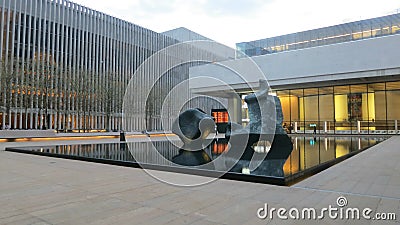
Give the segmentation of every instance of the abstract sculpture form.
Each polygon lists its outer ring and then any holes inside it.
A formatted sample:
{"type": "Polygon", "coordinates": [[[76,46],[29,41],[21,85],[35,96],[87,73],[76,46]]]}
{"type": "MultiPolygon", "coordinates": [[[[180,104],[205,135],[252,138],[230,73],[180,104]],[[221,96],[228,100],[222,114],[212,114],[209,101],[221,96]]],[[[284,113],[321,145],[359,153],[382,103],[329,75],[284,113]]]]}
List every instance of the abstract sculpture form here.
{"type": "Polygon", "coordinates": [[[266,80],[260,80],[260,90],[257,92],[247,96],[245,100],[248,106],[250,122],[248,126],[244,128],[240,125],[234,123],[228,124],[227,128],[226,137],[233,141],[232,146],[234,149],[236,140],[243,140],[240,136],[248,135],[248,142],[244,153],[238,163],[233,169],[234,171],[239,172],[249,164],[248,161],[252,159],[254,155],[260,153],[265,154],[267,151],[267,156],[260,165],[253,173],[272,176],[284,176],[283,166],[293,149],[293,145],[290,139],[282,127],[283,115],[281,104],[279,98],[268,94],[269,90],[268,85],[266,80]],[[271,111],[271,106],[275,105],[275,112],[271,111]],[[273,113],[275,113],[275,118],[274,117],[273,113]],[[275,119],[275,123],[272,121],[275,119]]]}
{"type": "Polygon", "coordinates": [[[206,143],[206,139],[211,133],[215,133],[215,123],[212,117],[208,115],[200,109],[189,109],[180,114],[178,118],[174,122],[172,128],[172,132],[178,136],[182,141],[184,145],[182,147],[179,151],[179,155],[175,156],[172,161],[177,164],[187,166],[193,166],[202,165],[206,163],[211,162],[211,158],[204,150],[206,143]]]}
{"type": "MultiPolygon", "coordinates": [[[[235,123],[228,123],[227,130],[225,135],[229,142],[229,149],[227,154],[223,155],[224,161],[233,166],[229,171],[242,173],[244,171],[265,176],[284,177],[283,165],[291,153],[293,148],[292,142],[282,127],[283,115],[280,100],[275,96],[269,95],[269,91],[267,81],[260,79],[260,90],[254,94],[248,95],[245,99],[248,106],[250,121],[248,126],[244,127],[235,123]],[[250,163],[256,161],[257,167],[252,169],[250,163]]],[[[208,115],[200,109],[189,109],[180,114],[172,127],[172,132],[176,134],[183,142],[183,147],[179,150],[179,154],[172,159],[173,163],[186,166],[197,166],[212,162],[211,154],[206,153],[205,149],[211,142],[207,144],[207,136],[215,131],[215,123],[212,117],[208,115]]],[[[222,169],[224,166],[219,163],[214,166],[222,169]]]]}

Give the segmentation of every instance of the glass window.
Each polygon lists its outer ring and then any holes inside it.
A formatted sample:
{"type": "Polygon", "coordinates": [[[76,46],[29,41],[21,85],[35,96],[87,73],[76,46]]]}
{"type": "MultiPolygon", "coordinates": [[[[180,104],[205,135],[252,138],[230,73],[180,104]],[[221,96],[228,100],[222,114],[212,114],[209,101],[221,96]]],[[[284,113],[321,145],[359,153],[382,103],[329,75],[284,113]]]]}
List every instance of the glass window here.
{"type": "Polygon", "coordinates": [[[325,87],[319,89],[320,96],[319,97],[319,116],[320,122],[323,127],[323,129],[329,131],[329,130],[333,130],[334,122],[334,102],[333,87],[325,87]]]}
{"type": "Polygon", "coordinates": [[[399,108],[400,102],[400,90],[395,90],[397,91],[387,91],[386,96],[387,94],[387,107],[388,105],[387,112],[387,119],[390,120],[394,121],[395,120],[400,120],[400,106],[399,108]]]}
{"type": "Polygon", "coordinates": [[[392,25],[392,34],[400,33],[400,29],[399,26],[394,25],[393,27],[392,25]]]}
{"type": "Polygon", "coordinates": [[[368,92],[383,91],[385,90],[385,83],[375,83],[371,84],[368,84],[368,92]]]}
{"type": "Polygon", "coordinates": [[[382,35],[387,35],[391,33],[391,28],[388,26],[386,26],[382,28],[382,35]]]}
{"type": "Polygon", "coordinates": [[[386,96],[386,92],[385,91],[386,87],[385,83],[376,83],[372,84],[368,84],[368,90],[371,94],[372,93],[369,97],[374,99],[373,102],[375,113],[374,111],[375,118],[372,117],[374,116],[370,116],[372,122],[371,126],[373,130],[386,130],[387,108],[386,96]]]}
{"type": "Polygon", "coordinates": [[[320,95],[333,94],[333,87],[321,87],[323,88],[319,88],[319,93],[320,95]]]}
{"type": "Polygon", "coordinates": [[[354,32],[353,35],[353,40],[361,39],[362,37],[362,32],[360,31],[358,32],[354,32]]]}
{"type": "Polygon", "coordinates": [[[303,89],[295,89],[297,90],[292,90],[291,89],[290,94],[292,97],[292,102],[291,100],[292,110],[291,108],[292,114],[291,112],[292,120],[291,120],[293,124],[293,122],[297,122],[297,126],[298,130],[304,130],[304,118],[305,120],[304,113],[304,106],[303,89]]]}
{"type": "Polygon", "coordinates": [[[285,125],[285,122],[287,126],[289,126],[291,119],[291,98],[289,92],[289,90],[284,90],[286,91],[277,91],[277,95],[279,98],[281,103],[283,115],[283,121],[285,125]]]}
{"type": "Polygon", "coordinates": [[[289,92],[291,91],[287,90],[284,90],[282,91],[277,91],[276,93],[278,97],[285,97],[289,96],[289,92]]]}
{"type": "Polygon", "coordinates": [[[304,109],[305,127],[305,131],[309,130],[309,132],[314,132],[320,130],[319,123],[319,103],[318,88],[312,88],[310,89],[305,89],[304,92],[304,109]]]}
{"type": "Polygon", "coordinates": [[[304,96],[317,96],[318,94],[318,88],[312,88],[308,89],[304,89],[304,96]]]}
{"type": "Polygon", "coordinates": [[[299,97],[303,97],[303,89],[298,89],[296,90],[291,90],[290,93],[291,95],[299,97]]]}
{"type": "Polygon", "coordinates": [[[303,96],[303,90],[301,89],[297,89],[299,90],[290,90],[290,95],[291,113],[291,122],[296,121],[300,121],[301,119],[301,115],[303,115],[302,117],[304,120],[304,116],[303,105],[300,104],[300,100],[303,96]]]}
{"type": "Polygon", "coordinates": [[[386,90],[400,90],[400,81],[395,81],[397,82],[387,82],[386,85],[386,90]]]}
{"type": "Polygon", "coordinates": [[[290,117],[291,122],[295,121],[299,121],[300,117],[299,116],[299,97],[293,94],[291,90],[289,94],[290,99],[291,115],[291,119],[290,117]]]}
{"type": "Polygon", "coordinates": [[[368,97],[367,90],[368,88],[366,84],[362,84],[360,85],[352,85],[350,86],[351,94],[349,94],[348,101],[348,109],[349,117],[350,121],[359,121],[368,120],[368,97]]]}
{"type": "Polygon", "coordinates": [[[334,93],[337,94],[349,94],[350,92],[350,86],[335,86],[334,89],[334,93]]]}
{"type": "Polygon", "coordinates": [[[375,28],[377,29],[372,29],[371,31],[371,35],[372,37],[376,37],[381,35],[381,29],[379,28],[375,28]]]}
{"type": "Polygon", "coordinates": [[[371,28],[369,27],[364,27],[363,32],[362,34],[363,38],[370,38],[371,36],[371,28]]]}
{"type": "Polygon", "coordinates": [[[334,89],[334,100],[335,116],[336,130],[350,130],[350,124],[348,123],[349,119],[348,104],[348,96],[350,93],[350,86],[335,86],[334,89]]]}
{"type": "Polygon", "coordinates": [[[351,93],[366,93],[367,91],[367,85],[363,84],[359,85],[351,85],[350,87],[351,93]]]}

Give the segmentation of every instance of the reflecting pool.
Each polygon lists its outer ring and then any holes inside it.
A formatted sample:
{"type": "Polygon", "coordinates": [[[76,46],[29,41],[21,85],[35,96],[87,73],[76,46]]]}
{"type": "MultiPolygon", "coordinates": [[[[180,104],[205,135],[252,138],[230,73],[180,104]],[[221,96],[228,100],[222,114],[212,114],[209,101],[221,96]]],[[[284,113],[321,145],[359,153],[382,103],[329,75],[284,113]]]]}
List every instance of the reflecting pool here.
{"type": "MultiPolygon", "coordinates": [[[[183,144],[179,141],[153,141],[141,142],[69,145],[34,147],[8,148],[5,150],[9,151],[89,161],[126,166],[151,168],[152,169],[186,173],[208,176],[217,176],[212,172],[225,171],[224,163],[234,159],[228,158],[224,156],[225,152],[230,150],[230,145],[226,139],[215,139],[206,147],[201,151],[187,152],[180,149],[183,144]],[[197,168],[197,166],[206,165],[210,165],[206,170],[197,168]],[[155,148],[157,151],[150,151],[155,148]]],[[[243,156],[236,160],[233,167],[228,168],[229,172],[223,178],[243,180],[247,181],[278,184],[283,185],[288,184],[312,175],[321,171],[378,143],[385,140],[384,138],[358,137],[292,137],[293,149],[289,157],[286,161],[279,162],[272,160],[264,160],[260,162],[258,168],[252,171],[248,167],[251,157],[243,156]],[[284,169],[282,173],[273,170],[279,166],[284,169]]]]}
{"type": "Polygon", "coordinates": [[[376,144],[385,140],[384,138],[344,137],[292,137],[293,146],[293,150],[284,167],[285,176],[295,175],[296,173],[319,166],[319,165],[333,161],[341,157],[345,158],[368,148],[376,144]]]}

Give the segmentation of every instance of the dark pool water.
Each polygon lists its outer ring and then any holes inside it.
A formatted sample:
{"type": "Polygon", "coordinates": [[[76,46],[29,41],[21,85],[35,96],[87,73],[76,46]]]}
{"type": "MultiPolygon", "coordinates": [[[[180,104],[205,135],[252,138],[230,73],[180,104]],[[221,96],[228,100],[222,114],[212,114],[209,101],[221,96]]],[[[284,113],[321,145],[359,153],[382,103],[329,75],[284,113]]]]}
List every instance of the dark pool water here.
{"type": "Polygon", "coordinates": [[[117,143],[69,145],[13,148],[5,149],[10,151],[66,158],[127,166],[131,165],[136,167],[146,165],[153,166],[153,169],[187,173],[199,174],[195,171],[201,171],[200,175],[208,176],[207,171],[214,177],[213,172],[224,171],[230,171],[225,177],[235,179],[266,183],[287,184],[319,172],[364,150],[384,140],[383,138],[357,137],[292,137],[293,150],[287,160],[259,160],[257,169],[249,170],[249,163],[251,159],[243,157],[236,159],[224,156],[230,149],[227,139],[212,140],[210,144],[201,151],[181,151],[182,144],[178,141],[164,141],[117,143]]]}

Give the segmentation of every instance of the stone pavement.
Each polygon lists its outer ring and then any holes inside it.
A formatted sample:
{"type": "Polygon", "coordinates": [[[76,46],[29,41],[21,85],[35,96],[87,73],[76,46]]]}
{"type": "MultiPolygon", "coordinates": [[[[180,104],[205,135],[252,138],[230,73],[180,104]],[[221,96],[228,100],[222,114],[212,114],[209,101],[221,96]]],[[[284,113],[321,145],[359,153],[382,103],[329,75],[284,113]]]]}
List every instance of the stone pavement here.
{"type": "MultiPolygon", "coordinates": [[[[21,154],[0,151],[0,224],[399,224],[400,208],[400,137],[394,137],[324,171],[290,187],[284,187],[227,180],[218,180],[209,184],[190,188],[177,187],[160,182],[146,174],[144,170],[107,165],[21,154]],[[376,212],[396,213],[397,220],[393,221],[330,219],[326,213],[324,220],[280,220],[275,213],[273,220],[268,218],[264,220],[257,218],[257,210],[267,203],[269,207],[290,209],[295,206],[299,209],[314,207],[318,210],[329,206],[338,207],[336,201],[339,196],[347,197],[348,207],[371,208],[374,216],[376,212]]],[[[203,181],[207,178],[194,176],[162,172],[154,172],[161,176],[190,181],[203,181]]]]}

